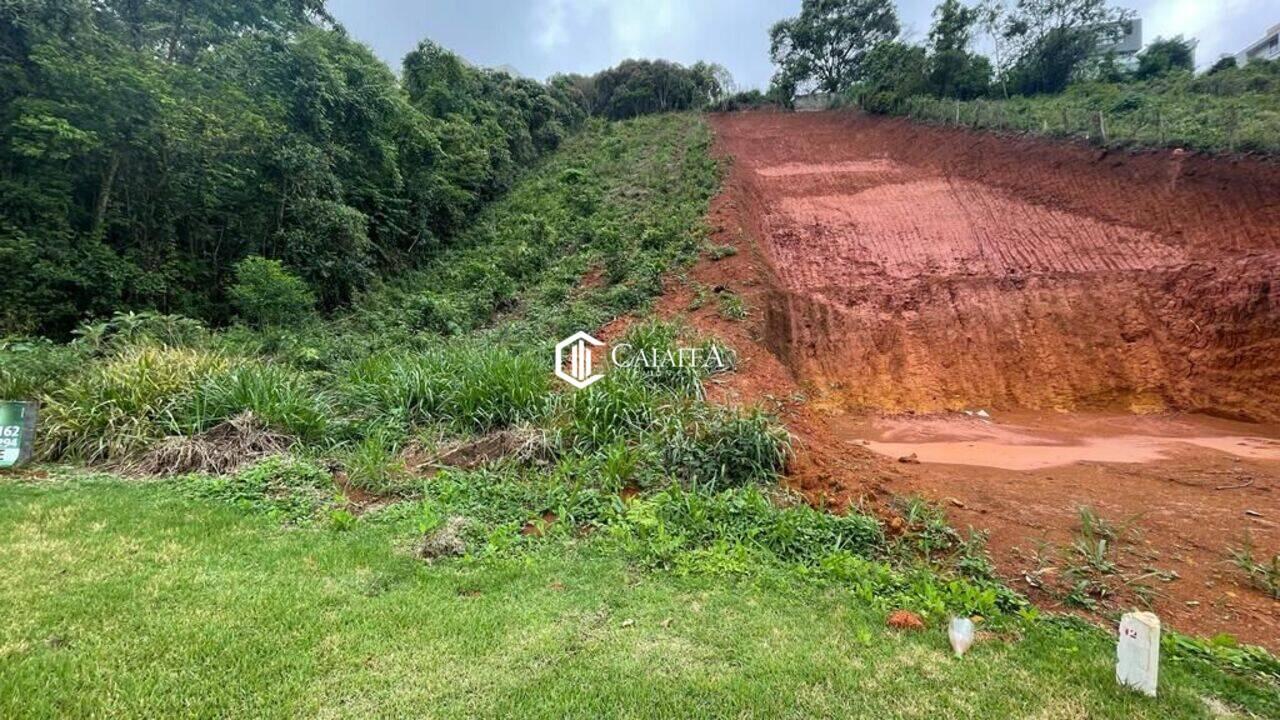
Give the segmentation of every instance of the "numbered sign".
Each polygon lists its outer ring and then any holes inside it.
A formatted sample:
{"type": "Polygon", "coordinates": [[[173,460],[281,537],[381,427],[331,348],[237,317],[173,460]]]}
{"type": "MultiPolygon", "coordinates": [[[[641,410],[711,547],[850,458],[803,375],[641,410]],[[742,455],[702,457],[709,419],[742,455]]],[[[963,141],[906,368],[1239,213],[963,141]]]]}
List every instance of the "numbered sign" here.
{"type": "Polygon", "coordinates": [[[0,468],[14,467],[28,461],[32,454],[35,433],[37,409],[37,403],[0,401],[0,468]]]}

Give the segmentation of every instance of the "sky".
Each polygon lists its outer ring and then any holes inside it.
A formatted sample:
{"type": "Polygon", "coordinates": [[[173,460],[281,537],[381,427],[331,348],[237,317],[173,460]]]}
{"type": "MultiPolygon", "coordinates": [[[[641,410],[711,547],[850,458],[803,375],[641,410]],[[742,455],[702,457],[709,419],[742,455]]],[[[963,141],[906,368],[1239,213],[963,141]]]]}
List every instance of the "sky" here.
{"type": "MultiPolygon", "coordinates": [[[[540,81],[557,72],[593,73],[627,58],[664,58],[688,64],[702,59],[727,66],[739,88],[765,88],[773,71],[768,56],[768,28],[778,20],[798,13],[801,0],[329,0],[329,10],[356,39],[370,46],[387,63],[398,70],[402,57],[424,38],[429,38],[480,66],[505,66],[540,81]]],[[[1262,36],[1266,29],[1280,23],[1280,2],[1272,0],[1120,0],[1112,4],[1134,10],[1143,21],[1144,41],[1181,34],[1198,39],[1197,64],[1204,68],[1226,52],[1234,54],[1262,36]]],[[[897,4],[905,38],[921,42],[927,34],[936,0],[899,0],[897,4]]]]}

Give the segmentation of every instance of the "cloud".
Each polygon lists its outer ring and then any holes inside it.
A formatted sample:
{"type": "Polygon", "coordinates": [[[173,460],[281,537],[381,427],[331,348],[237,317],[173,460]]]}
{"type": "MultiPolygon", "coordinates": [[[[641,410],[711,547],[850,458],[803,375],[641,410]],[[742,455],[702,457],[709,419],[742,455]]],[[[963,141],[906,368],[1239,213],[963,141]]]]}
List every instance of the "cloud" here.
{"type": "Polygon", "coordinates": [[[689,38],[697,25],[694,3],[683,3],[676,0],[538,0],[533,11],[535,22],[533,37],[535,44],[546,53],[567,47],[576,39],[588,37],[603,30],[606,34],[610,50],[619,57],[661,54],[661,50],[670,47],[672,41],[689,38]]]}
{"type": "Polygon", "coordinates": [[[1218,0],[1212,3],[1201,0],[1157,0],[1138,13],[1143,17],[1144,42],[1149,43],[1157,37],[1172,37],[1178,35],[1197,39],[1198,45],[1196,56],[1197,64],[1202,66],[1213,62],[1220,54],[1237,52],[1254,39],[1260,38],[1266,28],[1256,24],[1266,16],[1273,0],[1218,0]]]}

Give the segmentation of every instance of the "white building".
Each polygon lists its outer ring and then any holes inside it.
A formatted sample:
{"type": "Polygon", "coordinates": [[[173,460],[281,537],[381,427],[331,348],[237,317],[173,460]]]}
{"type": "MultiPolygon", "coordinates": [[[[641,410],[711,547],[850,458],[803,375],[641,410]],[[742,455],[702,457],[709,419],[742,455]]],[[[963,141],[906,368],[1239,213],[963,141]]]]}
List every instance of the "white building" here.
{"type": "Polygon", "coordinates": [[[1252,44],[1236,56],[1238,65],[1244,65],[1256,60],[1273,60],[1280,59],[1280,24],[1270,28],[1262,39],[1252,44]]]}
{"type": "Polygon", "coordinates": [[[1133,18],[1119,23],[1119,32],[1113,41],[1099,46],[1096,51],[1098,55],[1113,54],[1120,66],[1130,69],[1136,68],[1138,62],[1137,57],[1143,47],[1142,22],[1141,18],[1133,18]]]}

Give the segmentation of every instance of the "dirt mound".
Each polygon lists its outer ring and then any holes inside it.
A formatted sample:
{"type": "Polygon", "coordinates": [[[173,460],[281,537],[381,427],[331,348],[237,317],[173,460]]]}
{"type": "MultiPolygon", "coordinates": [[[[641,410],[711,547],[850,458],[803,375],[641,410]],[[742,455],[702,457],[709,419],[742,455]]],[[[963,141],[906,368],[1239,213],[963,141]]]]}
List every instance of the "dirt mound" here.
{"type": "Polygon", "coordinates": [[[769,346],[832,408],[933,411],[977,407],[1055,409],[1196,410],[1260,420],[1280,419],[1280,206],[1280,166],[1258,161],[1229,162],[1177,153],[1131,154],[924,127],[852,114],[723,115],[714,120],[749,202],[744,209],[769,268],[764,322],[769,346]]]}
{"type": "Polygon", "coordinates": [[[137,460],[128,463],[121,469],[131,474],[154,476],[194,473],[217,474],[232,474],[266,456],[286,452],[296,441],[290,436],[276,432],[251,412],[244,412],[195,436],[178,436],[166,438],[137,460]]]}

